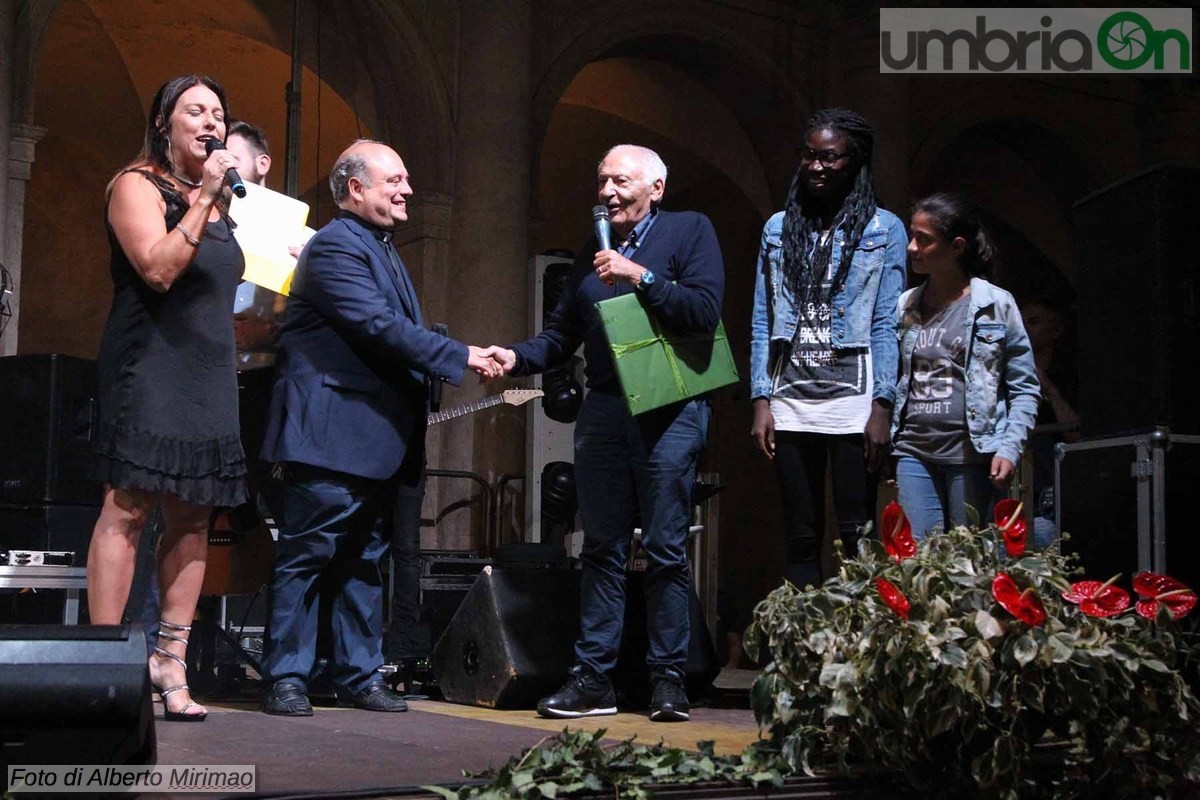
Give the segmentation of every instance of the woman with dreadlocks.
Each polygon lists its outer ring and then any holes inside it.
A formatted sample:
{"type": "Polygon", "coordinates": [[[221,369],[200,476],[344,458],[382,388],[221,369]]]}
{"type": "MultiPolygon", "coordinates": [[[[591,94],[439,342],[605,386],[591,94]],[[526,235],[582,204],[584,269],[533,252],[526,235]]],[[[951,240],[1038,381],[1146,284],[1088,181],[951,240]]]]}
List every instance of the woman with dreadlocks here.
{"type": "Polygon", "coordinates": [[[798,587],[822,582],[820,559],[824,537],[826,463],[831,467],[835,513],[846,553],[856,553],[859,529],[874,516],[876,473],[888,451],[890,409],[895,399],[898,357],[894,312],[904,281],[906,234],[901,220],[878,205],[871,172],[874,131],[862,116],[845,108],[819,110],[807,124],[800,164],[789,191],[785,209],[771,217],[764,228],[757,268],[752,324],[751,387],[754,409],[752,435],[756,447],[775,463],[781,493],[782,523],[787,551],[786,579],[798,587]]]}

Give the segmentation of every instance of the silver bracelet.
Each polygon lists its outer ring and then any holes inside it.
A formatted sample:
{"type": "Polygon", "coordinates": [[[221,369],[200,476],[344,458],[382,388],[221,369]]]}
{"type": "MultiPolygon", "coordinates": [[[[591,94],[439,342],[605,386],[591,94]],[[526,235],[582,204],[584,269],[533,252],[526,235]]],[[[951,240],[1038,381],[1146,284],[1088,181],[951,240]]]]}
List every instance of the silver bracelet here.
{"type": "Polygon", "coordinates": [[[198,247],[200,243],[199,240],[180,224],[177,224],[176,228],[190,245],[194,247],[198,247]]]}

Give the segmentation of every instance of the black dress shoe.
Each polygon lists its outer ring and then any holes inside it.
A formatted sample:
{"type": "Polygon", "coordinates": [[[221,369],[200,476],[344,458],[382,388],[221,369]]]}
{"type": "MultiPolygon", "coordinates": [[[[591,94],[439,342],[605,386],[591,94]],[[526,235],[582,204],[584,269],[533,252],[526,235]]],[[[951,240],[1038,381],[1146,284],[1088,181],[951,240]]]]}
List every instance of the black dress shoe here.
{"type": "Polygon", "coordinates": [[[301,687],[293,683],[279,682],[273,685],[263,699],[263,710],[266,714],[285,716],[313,716],[313,709],[307,696],[301,687]]]}
{"type": "Polygon", "coordinates": [[[353,700],[354,707],[367,710],[383,712],[404,712],[408,710],[407,704],[403,697],[383,682],[375,682],[368,685],[365,689],[354,695],[353,700]]]}

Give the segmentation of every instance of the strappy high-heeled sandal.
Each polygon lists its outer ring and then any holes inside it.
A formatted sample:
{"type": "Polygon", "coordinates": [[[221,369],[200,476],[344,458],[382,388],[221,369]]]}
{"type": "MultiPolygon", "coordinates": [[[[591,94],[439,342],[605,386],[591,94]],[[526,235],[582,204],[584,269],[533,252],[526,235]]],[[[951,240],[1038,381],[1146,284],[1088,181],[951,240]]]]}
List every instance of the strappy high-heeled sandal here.
{"type": "MultiPolygon", "coordinates": [[[[179,711],[170,711],[167,699],[171,694],[181,691],[190,691],[189,686],[185,683],[166,688],[155,686],[163,702],[164,720],[169,721],[198,722],[205,721],[208,712],[193,714],[186,713],[189,709],[200,706],[194,701],[190,701],[179,711]]],[[[160,620],[157,636],[166,639],[187,644],[189,638],[164,631],[163,629],[176,632],[189,633],[192,629],[190,625],[179,625],[160,620]]],[[[184,659],[157,645],[154,648],[155,654],[173,660],[183,667],[186,675],[187,666],[184,659]]]]}

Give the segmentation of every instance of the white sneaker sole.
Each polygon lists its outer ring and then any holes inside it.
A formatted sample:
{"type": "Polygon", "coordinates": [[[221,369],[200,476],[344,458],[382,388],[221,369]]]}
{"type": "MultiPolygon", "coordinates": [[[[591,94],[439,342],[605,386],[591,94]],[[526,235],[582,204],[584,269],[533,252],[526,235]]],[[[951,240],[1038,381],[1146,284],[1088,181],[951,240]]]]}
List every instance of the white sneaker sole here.
{"type": "Polygon", "coordinates": [[[618,709],[614,706],[608,707],[590,709],[585,711],[573,711],[557,709],[538,709],[538,714],[544,717],[561,718],[579,718],[592,716],[609,715],[615,715],[618,709]]]}
{"type": "Polygon", "coordinates": [[[671,711],[657,711],[653,713],[649,717],[651,721],[660,722],[677,722],[688,721],[690,718],[689,712],[671,711]]]}

